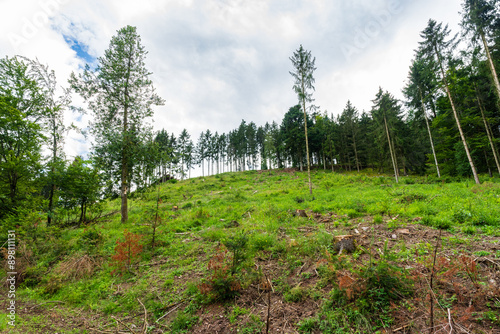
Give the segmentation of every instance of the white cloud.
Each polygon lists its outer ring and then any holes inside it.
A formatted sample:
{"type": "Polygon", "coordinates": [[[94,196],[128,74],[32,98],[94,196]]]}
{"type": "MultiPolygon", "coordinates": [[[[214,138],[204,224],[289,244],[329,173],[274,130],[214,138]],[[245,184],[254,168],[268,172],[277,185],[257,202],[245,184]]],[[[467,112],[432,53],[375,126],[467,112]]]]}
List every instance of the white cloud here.
{"type": "MultiPolygon", "coordinates": [[[[456,0],[423,0],[416,2],[405,0],[348,1],[336,0],[293,1],[289,0],[171,0],[165,1],[101,0],[5,0],[0,3],[0,52],[2,56],[19,54],[38,59],[55,70],[60,84],[65,85],[70,73],[79,70],[84,63],[65,41],[63,36],[71,37],[88,47],[87,52],[94,57],[102,56],[116,30],[126,25],[136,26],[148,53],[147,63],[159,95],[166,100],[166,105],[156,109],[154,124],[155,130],[163,128],[178,135],[186,127],[194,140],[208,127],[214,132],[226,132],[237,127],[242,119],[262,126],[267,121],[281,122],[283,114],[298,101],[292,89],[293,81],[288,72],[292,70],[289,58],[301,43],[317,58],[315,103],[322,109],[335,114],[341,113],[348,99],[359,109],[368,111],[379,85],[399,98],[414,50],[418,45],[419,32],[424,29],[429,18],[450,23],[450,27],[457,33],[460,5],[456,0]]],[[[70,134],[66,142],[67,151],[70,156],[87,151],[89,146],[80,135],[70,134]]],[[[89,119],[89,114],[77,120],[72,113],[66,112],[67,121],[85,127],[89,119]]]]}

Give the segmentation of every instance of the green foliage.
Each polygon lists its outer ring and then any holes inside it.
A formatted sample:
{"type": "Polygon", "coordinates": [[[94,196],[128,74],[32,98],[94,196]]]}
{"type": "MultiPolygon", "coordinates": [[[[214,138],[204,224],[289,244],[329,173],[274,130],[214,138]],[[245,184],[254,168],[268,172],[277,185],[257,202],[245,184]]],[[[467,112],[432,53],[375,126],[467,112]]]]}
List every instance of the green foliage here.
{"type": "Polygon", "coordinates": [[[229,316],[229,320],[231,324],[234,324],[239,316],[241,315],[245,315],[249,313],[249,310],[248,310],[244,308],[240,308],[239,306],[235,305],[232,310],[230,315],[229,316]]]}
{"type": "Polygon", "coordinates": [[[80,249],[83,249],[89,253],[95,253],[104,239],[102,233],[98,231],[95,227],[90,227],[92,228],[87,228],[83,230],[83,232],[78,240],[78,245],[80,249]]]}
{"type": "Polygon", "coordinates": [[[188,330],[192,328],[192,326],[196,324],[198,321],[198,317],[182,311],[177,313],[176,317],[171,321],[170,326],[172,333],[187,333],[188,330]]]}
{"type": "Polygon", "coordinates": [[[60,205],[71,213],[76,212],[76,215],[79,216],[78,221],[79,226],[86,221],[87,210],[93,210],[96,217],[99,212],[98,208],[101,195],[102,182],[98,170],[89,166],[89,162],[83,160],[77,156],[74,161],[67,168],[61,178],[61,187],[60,185],[61,194],[60,205]]]}
{"type": "Polygon", "coordinates": [[[288,302],[300,302],[303,298],[305,294],[305,293],[304,289],[299,286],[296,286],[291,289],[283,295],[284,300],[288,302]]]}
{"type": "Polygon", "coordinates": [[[329,328],[338,330],[348,323],[359,323],[360,328],[370,328],[369,324],[374,324],[378,327],[385,327],[390,326],[392,319],[390,315],[390,304],[412,294],[412,282],[400,268],[389,263],[390,253],[385,247],[383,258],[371,265],[364,266],[359,269],[354,271],[353,275],[341,275],[336,286],[331,292],[329,301],[325,305],[327,312],[332,318],[324,325],[324,329],[329,328]],[[331,314],[333,310],[339,308],[346,309],[345,313],[337,313],[331,314]],[[355,307],[349,308],[352,303],[355,307]]]}
{"type": "MultiPolygon", "coordinates": [[[[114,189],[119,182],[125,204],[130,186],[130,176],[136,173],[141,176],[140,163],[148,161],[147,153],[151,148],[148,143],[152,142],[148,128],[143,122],[154,114],[152,109],[154,105],[161,105],[165,102],[155,93],[152,82],[149,78],[151,74],[145,67],[145,58],[146,52],[135,27],[128,26],[118,30],[116,35],[112,37],[110,44],[103,57],[99,58],[99,63],[95,70],[91,70],[88,65],[77,77],[73,72],[70,79],[71,87],[84,98],[92,112],[94,117],[93,125],[90,129],[95,139],[95,143],[92,154],[99,169],[105,173],[109,193],[114,193],[114,189]]],[[[122,223],[128,219],[128,213],[123,206],[122,211],[122,223]]]]}
{"type": "Polygon", "coordinates": [[[208,264],[208,268],[210,275],[208,279],[203,279],[201,283],[198,287],[201,294],[207,296],[209,302],[216,301],[224,301],[232,299],[237,295],[241,288],[240,279],[236,269],[234,258],[231,258],[229,252],[225,246],[223,245],[217,247],[216,252],[210,260],[208,264]]]}
{"type": "Polygon", "coordinates": [[[42,142],[44,138],[42,131],[42,124],[38,121],[44,117],[42,83],[34,78],[31,66],[18,57],[11,58],[5,57],[0,60],[0,141],[3,145],[0,145],[0,219],[4,219],[7,214],[17,216],[17,211],[27,207],[31,209],[31,195],[36,193],[41,184],[37,184],[42,168],[41,154],[42,142]]]}

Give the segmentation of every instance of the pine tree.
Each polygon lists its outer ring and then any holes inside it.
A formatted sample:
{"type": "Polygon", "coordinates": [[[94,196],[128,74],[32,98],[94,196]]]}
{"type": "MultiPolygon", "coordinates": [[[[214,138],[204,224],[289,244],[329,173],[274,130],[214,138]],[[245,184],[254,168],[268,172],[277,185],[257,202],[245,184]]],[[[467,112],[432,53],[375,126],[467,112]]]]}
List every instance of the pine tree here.
{"type": "Polygon", "coordinates": [[[430,19],[427,26],[421,33],[423,40],[420,44],[420,50],[426,58],[435,60],[439,67],[441,74],[441,79],[448,97],[459,132],[467,157],[471,169],[475,180],[476,184],[480,184],[479,178],[461,125],[460,121],[446,76],[444,58],[449,50],[455,46],[455,37],[449,40],[445,40],[450,33],[447,25],[443,28],[441,23],[437,24],[434,20],[430,19]]]}
{"type": "Polygon", "coordinates": [[[72,72],[70,82],[74,90],[84,98],[95,118],[91,130],[96,142],[96,147],[118,150],[114,156],[120,160],[114,162],[120,166],[121,221],[125,223],[128,219],[128,207],[127,196],[130,189],[130,168],[135,158],[134,148],[132,144],[134,136],[138,136],[145,126],[144,119],[153,116],[153,105],[161,105],[165,102],[155,93],[152,82],[149,78],[151,74],[145,67],[145,60],[146,52],[135,27],[128,26],[118,30],[117,35],[112,37],[110,44],[103,57],[98,58],[98,66],[94,71],[87,65],[83,73],[77,76],[72,72]]]}
{"type": "Polygon", "coordinates": [[[495,28],[494,30],[495,20],[500,20],[500,11],[498,5],[498,0],[464,0],[463,5],[462,3],[463,10],[462,14],[463,16],[461,24],[464,30],[463,32],[464,36],[470,36],[472,44],[477,44],[477,40],[480,39],[485,53],[499,101],[500,101],[500,82],[488,44],[488,40],[494,37],[495,28]]]}
{"type": "Polygon", "coordinates": [[[409,82],[403,91],[408,100],[408,106],[421,110],[426,126],[427,130],[438,177],[441,176],[432,134],[427,113],[426,106],[429,102],[432,103],[432,93],[436,88],[435,81],[432,72],[432,64],[430,65],[423,59],[417,55],[417,58],[412,63],[408,77],[409,82]]]}
{"type": "MultiPolygon", "coordinates": [[[[307,120],[306,103],[311,103],[313,100],[312,95],[309,91],[315,89],[313,85],[315,80],[312,73],[316,70],[315,65],[315,58],[312,58],[310,51],[306,51],[301,44],[299,49],[295,51],[293,55],[290,59],[296,72],[289,72],[295,80],[294,86],[293,87],[298,96],[299,101],[302,107],[304,115],[304,120],[307,120]]],[[[308,173],[309,191],[312,195],[312,186],[310,172],[310,166],[309,147],[307,129],[307,122],[304,122],[305,140],[307,163],[308,173]]]]}

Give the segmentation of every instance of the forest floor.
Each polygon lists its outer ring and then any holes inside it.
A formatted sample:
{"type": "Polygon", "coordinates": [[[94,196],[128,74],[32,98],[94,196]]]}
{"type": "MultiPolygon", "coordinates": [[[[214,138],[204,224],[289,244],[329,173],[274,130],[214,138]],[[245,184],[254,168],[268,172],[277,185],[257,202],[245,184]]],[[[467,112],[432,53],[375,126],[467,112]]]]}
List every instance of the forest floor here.
{"type": "MultiPolygon", "coordinates": [[[[131,199],[130,222],[120,224],[118,214],[108,216],[81,228],[67,226],[24,233],[17,247],[17,264],[23,273],[16,291],[16,326],[9,326],[7,316],[7,287],[0,288],[0,333],[375,333],[500,333],[500,180],[488,179],[481,186],[463,181],[410,177],[397,184],[390,177],[367,175],[344,175],[321,171],[313,172],[313,195],[309,195],[305,175],[294,170],[232,173],[163,184],[160,189],[136,195],[131,199]],[[117,254],[117,243],[124,240],[125,230],[141,237],[142,250],[124,272],[112,257],[117,254]],[[340,235],[352,235],[356,242],[353,252],[338,252],[334,240],[340,235]],[[158,197],[161,220],[155,218],[158,197]],[[155,222],[155,248],[151,246],[155,222]]],[[[116,212],[119,201],[108,201],[104,212],[116,212]]]]}

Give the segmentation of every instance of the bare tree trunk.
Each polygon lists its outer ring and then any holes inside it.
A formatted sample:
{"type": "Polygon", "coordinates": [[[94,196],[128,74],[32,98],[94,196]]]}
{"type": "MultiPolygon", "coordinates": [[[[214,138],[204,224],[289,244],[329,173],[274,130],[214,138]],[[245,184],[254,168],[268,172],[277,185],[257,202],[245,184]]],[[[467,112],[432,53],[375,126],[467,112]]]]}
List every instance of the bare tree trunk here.
{"type": "Polygon", "coordinates": [[[430,128],[429,123],[425,109],[425,106],[421,90],[419,86],[420,100],[421,98],[422,109],[428,132],[430,140],[432,150],[435,162],[438,178],[440,178],[440,172],[439,168],[436,154],[431,131],[430,128]]]}
{"type": "Polygon", "coordinates": [[[476,95],[479,107],[481,114],[485,127],[489,142],[490,146],[492,150],[497,169],[500,175],[500,167],[499,160],[497,155],[496,148],[492,139],[492,134],[491,134],[489,125],[485,117],[484,111],[480,98],[478,94],[477,85],[476,88],[476,95]]]}
{"type": "Polygon", "coordinates": [[[358,158],[356,142],[355,137],[354,130],[353,133],[353,143],[355,155],[356,165],[358,173],[360,172],[360,166],[358,158]]]}
{"type": "MultiPolygon", "coordinates": [[[[121,170],[122,168],[121,179],[121,222],[126,223],[128,219],[128,203],[127,198],[128,188],[127,184],[128,168],[128,164],[127,153],[125,148],[127,144],[125,141],[122,151],[122,163],[121,170]]],[[[127,126],[127,108],[125,108],[124,117],[124,130],[127,126]]],[[[126,141],[128,138],[127,134],[124,140],[126,141]]]]}
{"type": "Polygon", "coordinates": [[[453,112],[457,125],[466,154],[471,168],[474,178],[476,184],[480,184],[479,178],[468,147],[458,116],[452,96],[446,78],[442,63],[441,56],[438,50],[436,45],[434,45],[434,49],[437,56],[442,75],[445,88],[447,94],[452,108],[453,112]]]}
{"type": "Polygon", "coordinates": [[[493,80],[498,95],[499,103],[500,106],[500,84],[492,58],[487,43],[484,32],[481,30],[480,32],[483,43],[488,60],[488,64],[492,73],[493,80]]]}
{"type": "Polygon", "coordinates": [[[391,139],[389,133],[388,126],[385,114],[384,115],[384,120],[386,132],[387,137],[390,151],[391,157],[395,175],[396,182],[398,183],[399,181],[399,176],[397,164],[395,154],[395,152],[393,152],[393,148],[391,139]]]}

